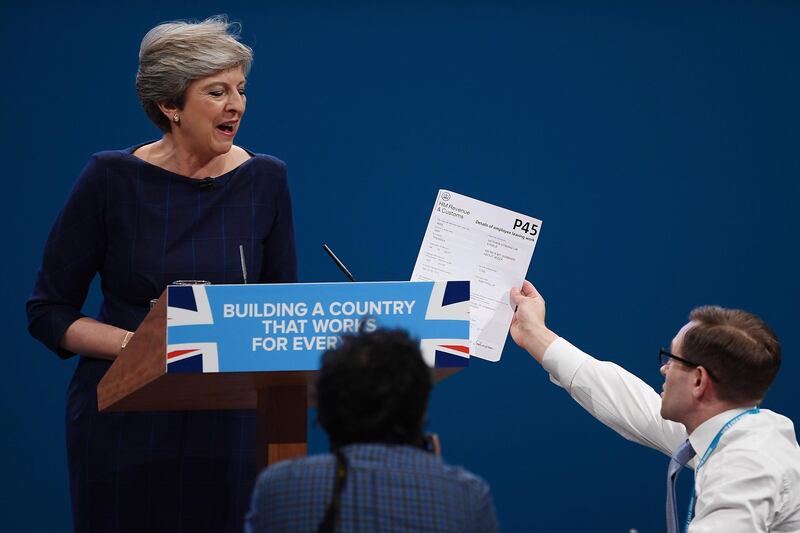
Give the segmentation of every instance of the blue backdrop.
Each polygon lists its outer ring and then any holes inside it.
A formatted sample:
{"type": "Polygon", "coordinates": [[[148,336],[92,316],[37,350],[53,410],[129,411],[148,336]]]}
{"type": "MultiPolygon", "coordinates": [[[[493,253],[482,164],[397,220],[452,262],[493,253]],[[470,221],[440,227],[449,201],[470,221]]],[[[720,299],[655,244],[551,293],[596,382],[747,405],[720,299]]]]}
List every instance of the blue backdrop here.
{"type": "MultiPolygon", "coordinates": [[[[273,153],[288,162],[302,282],[343,280],[320,246],[327,241],[360,280],[406,280],[410,275],[437,189],[443,187],[543,219],[543,229],[529,275],[549,301],[549,326],[593,354],[618,362],[660,389],[657,348],[668,343],[693,306],[710,302],[759,312],[781,337],[786,361],[765,405],[800,421],[800,405],[792,388],[800,370],[796,301],[800,294],[797,242],[798,163],[800,8],[795,2],[307,2],[203,1],[124,4],[32,3],[26,7],[0,7],[5,125],[2,130],[5,241],[3,326],[2,449],[3,493],[0,510],[7,531],[68,531],[70,522],[63,423],[65,388],[75,361],[62,362],[26,335],[24,309],[48,230],[76,176],[92,152],[129,146],[159,136],[140,109],[133,85],[140,37],[159,21],[224,13],[243,22],[243,39],[255,49],[256,59],[249,83],[247,116],[236,142],[255,151],[273,153]]],[[[431,401],[429,429],[440,432],[447,461],[467,466],[490,481],[504,531],[628,532],[662,532],[665,457],[621,439],[585,414],[565,393],[551,384],[536,362],[509,342],[499,364],[474,361],[468,370],[438,385],[431,401]]],[[[327,448],[323,433],[311,427],[311,452],[327,448]]],[[[85,307],[92,314],[99,303],[95,292],[85,307]]]]}

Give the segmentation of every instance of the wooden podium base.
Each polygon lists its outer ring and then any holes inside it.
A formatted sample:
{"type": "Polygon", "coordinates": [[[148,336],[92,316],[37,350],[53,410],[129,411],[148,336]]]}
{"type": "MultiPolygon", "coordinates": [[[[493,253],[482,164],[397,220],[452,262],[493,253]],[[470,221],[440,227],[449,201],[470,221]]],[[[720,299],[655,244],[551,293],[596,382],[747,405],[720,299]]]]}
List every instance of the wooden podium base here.
{"type": "Polygon", "coordinates": [[[307,433],[308,389],[305,384],[299,385],[276,385],[266,387],[257,391],[257,462],[259,471],[276,462],[307,455],[307,433]]]}

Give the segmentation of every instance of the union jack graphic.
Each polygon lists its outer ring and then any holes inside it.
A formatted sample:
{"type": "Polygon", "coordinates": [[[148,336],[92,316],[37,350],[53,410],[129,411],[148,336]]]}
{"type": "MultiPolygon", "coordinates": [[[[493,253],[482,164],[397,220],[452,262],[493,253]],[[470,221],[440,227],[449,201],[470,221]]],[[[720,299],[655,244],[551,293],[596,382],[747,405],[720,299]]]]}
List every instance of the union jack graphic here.
{"type": "MultiPolygon", "coordinates": [[[[207,325],[214,323],[205,286],[195,285],[193,286],[173,286],[168,288],[168,299],[167,322],[168,326],[207,325]]],[[[167,373],[198,373],[219,372],[219,363],[216,343],[192,343],[190,344],[171,344],[167,346],[167,373]]]]}
{"type": "MultiPolygon", "coordinates": [[[[463,320],[465,316],[469,316],[470,296],[470,285],[468,281],[434,282],[425,318],[429,320],[463,320]]],[[[423,339],[420,347],[424,357],[429,366],[436,367],[459,367],[468,366],[470,350],[467,339],[447,338],[423,339]]]]}
{"type": "Polygon", "coordinates": [[[168,346],[167,355],[167,373],[208,373],[219,372],[219,363],[216,343],[194,343],[190,344],[172,344],[168,346]]]}
{"type": "Polygon", "coordinates": [[[206,286],[200,285],[191,285],[189,286],[170,286],[168,289],[168,312],[167,314],[168,326],[199,325],[209,325],[214,323],[208,298],[206,291],[206,286]]]}

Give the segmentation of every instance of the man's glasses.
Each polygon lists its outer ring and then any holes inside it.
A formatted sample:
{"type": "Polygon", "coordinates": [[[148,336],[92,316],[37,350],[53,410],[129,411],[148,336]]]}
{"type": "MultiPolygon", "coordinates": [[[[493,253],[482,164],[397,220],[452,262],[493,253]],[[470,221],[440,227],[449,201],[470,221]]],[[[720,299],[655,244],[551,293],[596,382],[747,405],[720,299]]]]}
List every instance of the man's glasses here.
{"type": "Polygon", "coordinates": [[[671,360],[676,360],[686,365],[693,367],[698,367],[702,366],[713,380],[718,381],[709,369],[703,365],[696,363],[675,355],[669,352],[662,348],[660,348],[659,353],[659,358],[660,366],[670,365],[671,360]]]}

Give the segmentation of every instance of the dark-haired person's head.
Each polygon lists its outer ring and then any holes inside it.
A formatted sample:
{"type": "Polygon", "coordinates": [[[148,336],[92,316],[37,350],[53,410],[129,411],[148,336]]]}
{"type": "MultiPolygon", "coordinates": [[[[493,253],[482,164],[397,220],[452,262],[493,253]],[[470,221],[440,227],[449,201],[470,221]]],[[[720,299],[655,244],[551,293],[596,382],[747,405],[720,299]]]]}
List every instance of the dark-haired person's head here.
{"type": "Polygon", "coordinates": [[[324,353],[316,386],[317,416],[319,422],[328,435],[333,448],[355,443],[422,444],[423,428],[428,399],[432,386],[431,371],[423,359],[418,342],[401,330],[379,329],[373,332],[344,336],[339,346],[324,353]]]}
{"type": "Polygon", "coordinates": [[[773,331],[758,317],[745,311],[714,306],[702,306],[690,312],[688,324],[684,325],[672,341],[671,353],[662,352],[662,373],[665,377],[661,409],[662,416],[667,419],[695,425],[723,409],[756,405],[761,402],[779,370],[781,359],[780,345],[773,331]]]}
{"type": "Polygon", "coordinates": [[[695,361],[711,370],[716,380],[716,389],[720,399],[735,404],[758,403],[765,395],[778,372],[781,362],[781,350],[777,337],[767,324],[754,314],[745,311],[714,306],[703,306],[693,310],[689,316],[691,326],[685,332],[682,343],[683,352],[692,356],[695,361]]]}

